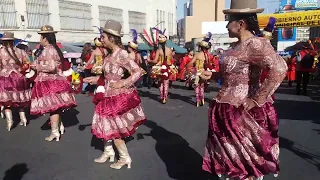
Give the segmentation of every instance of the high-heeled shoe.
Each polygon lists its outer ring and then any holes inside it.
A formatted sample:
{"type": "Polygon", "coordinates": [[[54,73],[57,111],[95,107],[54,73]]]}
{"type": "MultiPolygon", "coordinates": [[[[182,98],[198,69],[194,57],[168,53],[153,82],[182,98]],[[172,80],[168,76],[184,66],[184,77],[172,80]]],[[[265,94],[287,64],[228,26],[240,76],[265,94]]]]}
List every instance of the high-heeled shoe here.
{"type": "Polygon", "coordinates": [[[54,140],[54,139],[58,142],[60,139],[60,135],[58,127],[59,122],[55,121],[51,121],[51,132],[50,136],[46,137],[45,140],[50,142],[54,140]]]}
{"type": "Polygon", "coordinates": [[[19,125],[24,126],[26,127],[27,125],[27,119],[25,115],[25,112],[21,112],[23,111],[19,112],[20,120],[20,121],[19,125]]]}
{"type": "Polygon", "coordinates": [[[10,110],[5,110],[5,115],[7,123],[7,127],[6,127],[8,131],[11,131],[12,125],[13,127],[13,122],[12,111],[10,110]]]}
{"type": "Polygon", "coordinates": [[[109,158],[109,162],[114,162],[115,157],[115,153],[113,149],[112,145],[109,145],[104,147],[104,151],[102,155],[98,158],[94,159],[94,162],[99,163],[105,163],[109,158]]]}
{"type": "Polygon", "coordinates": [[[4,111],[3,113],[4,109],[4,106],[1,106],[1,112],[0,110],[1,114],[1,118],[4,119],[5,115],[4,117],[4,111]]]}
{"type": "Polygon", "coordinates": [[[167,101],[165,97],[162,102],[164,104],[166,104],[167,101]]]}
{"type": "Polygon", "coordinates": [[[60,128],[59,126],[60,132],[60,134],[63,135],[65,131],[65,128],[61,120],[60,124],[60,128]]]}
{"type": "Polygon", "coordinates": [[[197,102],[196,105],[196,107],[199,107],[200,106],[200,102],[197,102]]]}
{"type": "Polygon", "coordinates": [[[132,160],[131,157],[130,157],[125,143],[124,142],[120,144],[117,144],[115,143],[117,149],[119,153],[120,158],[119,159],[116,163],[110,165],[111,168],[116,169],[120,169],[124,166],[127,165],[127,168],[130,169],[131,167],[132,160]]]}

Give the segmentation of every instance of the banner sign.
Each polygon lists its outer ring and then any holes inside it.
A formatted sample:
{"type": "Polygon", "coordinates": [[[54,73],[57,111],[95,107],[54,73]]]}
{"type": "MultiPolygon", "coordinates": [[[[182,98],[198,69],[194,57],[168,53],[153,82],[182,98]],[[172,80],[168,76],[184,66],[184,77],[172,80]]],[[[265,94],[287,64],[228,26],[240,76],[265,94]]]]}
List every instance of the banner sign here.
{"type": "Polygon", "coordinates": [[[307,27],[320,26],[320,10],[312,10],[310,11],[305,11],[291,12],[279,14],[264,14],[258,15],[258,19],[260,28],[263,28],[267,26],[270,17],[273,17],[277,19],[276,26],[278,28],[297,27],[307,27]]]}

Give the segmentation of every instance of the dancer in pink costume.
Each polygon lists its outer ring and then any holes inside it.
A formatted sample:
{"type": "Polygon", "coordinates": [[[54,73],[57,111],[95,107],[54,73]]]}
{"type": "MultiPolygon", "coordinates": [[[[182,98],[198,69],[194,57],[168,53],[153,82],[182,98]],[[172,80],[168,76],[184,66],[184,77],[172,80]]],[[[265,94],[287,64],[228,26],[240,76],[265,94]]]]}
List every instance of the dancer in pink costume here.
{"type": "Polygon", "coordinates": [[[24,109],[30,106],[30,101],[31,91],[30,87],[25,78],[24,74],[25,67],[28,66],[29,60],[28,55],[22,50],[14,47],[14,33],[10,32],[4,32],[3,36],[0,40],[3,42],[3,46],[0,50],[0,106],[4,106],[5,115],[7,123],[7,130],[10,131],[13,124],[12,110],[11,109],[12,107],[16,107],[20,108],[19,112],[20,120],[20,125],[27,126],[27,120],[24,109]]]}
{"type": "Polygon", "coordinates": [[[55,32],[51,26],[46,25],[41,27],[41,31],[37,33],[41,35],[40,42],[41,46],[37,53],[35,61],[31,64],[31,68],[37,71],[37,76],[35,79],[35,83],[32,90],[31,103],[30,113],[34,115],[42,115],[50,112],[51,135],[45,138],[46,141],[52,141],[55,139],[59,142],[60,136],[60,130],[63,135],[63,130],[60,119],[60,113],[68,109],[76,106],[75,98],[70,84],[66,77],[70,75],[69,70],[70,72],[70,63],[64,59],[63,55],[56,43],[56,39],[55,32]]]}
{"type": "MultiPolygon", "coordinates": [[[[208,134],[203,161],[203,169],[211,173],[216,174],[221,177],[239,180],[245,180],[262,179],[265,174],[273,173],[276,177],[279,172],[279,149],[278,126],[278,118],[273,104],[272,95],[286,76],[287,68],[286,62],[275,52],[269,40],[262,37],[256,37],[255,34],[261,34],[257,19],[257,13],[263,12],[263,9],[257,9],[257,4],[256,0],[231,0],[231,9],[224,10],[224,13],[230,15],[230,20],[227,26],[230,38],[238,38],[238,41],[233,48],[228,50],[224,56],[220,66],[220,71],[223,81],[221,89],[212,104],[209,110],[209,127],[208,134]],[[261,70],[268,69],[268,76],[259,87],[254,89],[256,91],[251,93],[250,82],[259,82],[260,74],[258,73],[255,77],[249,76],[250,72],[249,69],[253,66],[261,70]]],[[[200,75],[207,79],[211,78],[212,73],[207,71],[200,75]]]]}
{"type": "Polygon", "coordinates": [[[194,87],[196,98],[196,106],[199,107],[201,102],[201,105],[204,105],[205,102],[204,97],[205,84],[208,82],[206,80],[201,78],[200,76],[204,70],[205,71],[216,72],[215,67],[219,65],[213,65],[213,57],[209,52],[210,47],[211,49],[211,44],[209,41],[211,40],[212,34],[209,32],[204,39],[200,42],[198,44],[200,51],[200,52],[195,55],[192,60],[187,66],[191,66],[195,64],[194,68],[187,72],[189,77],[188,83],[193,83],[195,87],[194,87]]]}
{"type": "Polygon", "coordinates": [[[97,92],[104,95],[96,102],[92,125],[92,133],[98,138],[103,139],[105,144],[103,154],[98,158],[93,161],[99,163],[103,163],[110,159],[110,163],[114,161],[115,153],[111,143],[113,141],[119,153],[120,159],[109,167],[119,169],[126,164],[130,169],[132,160],[129,154],[125,142],[123,139],[134,134],[137,127],[144,123],[145,119],[145,115],[141,106],[141,101],[134,84],[142,75],[142,69],[129,56],[126,50],[124,50],[121,40],[121,23],[113,20],[108,20],[105,25],[105,26],[100,29],[103,31],[101,39],[103,46],[107,48],[110,53],[104,60],[103,68],[103,74],[99,77],[89,77],[84,79],[85,83],[98,84],[97,92]],[[127,79],[122,79],[126,70],[130,75],[127,79]]]}
{"type": "Polygon", "coordinates": [[[147,60],[151,63],[155,63],[157,64],[152,67],[151,76],[156,77],[159,79],[159,83],[160,83],[159,87],[160,93],[160,98],[163,104],[166,104],[168,96],[169,82],[169,78],[173,76],[178,73],[177,69],[171,62],[173,54],[173,49],[166,46],[167,37],[164,35],[165,31],[162,32],[162,31],[156,28],[152,28],[159,32],[159,35],[158,40],[161,47],[156,52],[155,58],[152,60],[147,60]]]}

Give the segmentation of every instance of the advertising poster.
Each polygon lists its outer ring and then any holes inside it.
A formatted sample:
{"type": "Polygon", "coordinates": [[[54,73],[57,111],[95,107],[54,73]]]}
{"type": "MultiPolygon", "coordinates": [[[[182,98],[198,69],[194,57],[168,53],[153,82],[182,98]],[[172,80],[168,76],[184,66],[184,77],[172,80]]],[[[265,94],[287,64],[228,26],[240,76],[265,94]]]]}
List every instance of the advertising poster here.
{"type": "Polygon", "coordinates": [[[318,0],[281,0],[280,7],[281,10],[284,11],[302,10],[304,10],[317,9],[318,5],[318,0]]]}
{"type": "Polygon", "coordinates": [[[296,37],[297,29],[295,28],[279,28],[278,31],[278,41],[296,41],[296,37]]]}

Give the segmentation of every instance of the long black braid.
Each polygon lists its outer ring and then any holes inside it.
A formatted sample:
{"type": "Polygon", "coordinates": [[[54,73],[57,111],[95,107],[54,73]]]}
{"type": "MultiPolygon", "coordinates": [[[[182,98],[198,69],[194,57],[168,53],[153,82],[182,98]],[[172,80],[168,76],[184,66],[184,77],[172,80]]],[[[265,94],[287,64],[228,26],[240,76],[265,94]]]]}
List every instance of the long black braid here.
{"type": "Polygon", "coordinates": [[[15,62],[17,65],[21,66],[22,64],[22,63],[19,59],[15,52],[14,45],[14,41],[3,41],[3,44],[6,51],[9,55],[15,62]],[[8,50],[11,49],[11,52],[8,50]]]}
{"type": "MultiPolygon", "coordinates": [[[[62,52],[58,46],[57,47],[56,37],[54,33],[49,33],[45,34],[41,34],[42,37],[47,39],[48,43],[50,44],[54,47],[58,54],[59,55],[62,69],[62,71],[63,71],[67,70],[65,69],[65,65],[64,63],[65,59],[62,52]]],[[[38,50],[35,53],[36,58],[40,56],[42,53],[44,49],[43,45],[42,47],[41,45],[38,50]]]]}

